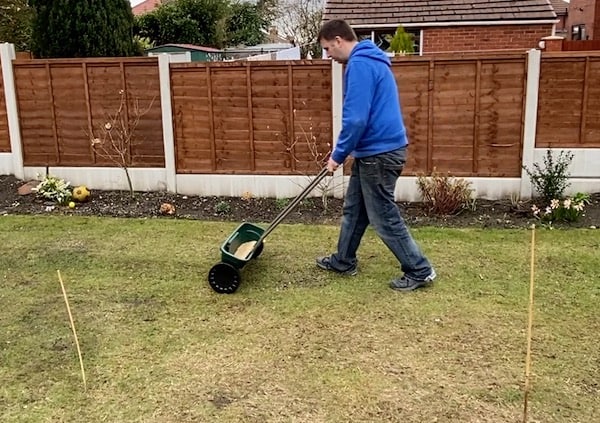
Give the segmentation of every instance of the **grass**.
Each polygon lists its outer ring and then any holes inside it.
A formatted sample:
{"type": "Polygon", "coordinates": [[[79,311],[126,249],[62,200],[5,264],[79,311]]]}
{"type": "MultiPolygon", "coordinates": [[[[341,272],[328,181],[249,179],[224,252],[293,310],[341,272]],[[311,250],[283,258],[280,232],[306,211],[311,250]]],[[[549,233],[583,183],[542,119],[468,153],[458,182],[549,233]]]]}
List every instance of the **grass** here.
{"type": "MultiPolygon", "coordinates": [[[[220,246],[238,224],[179,220],[0,216],[0,422],[520,422],[522,418],[530,255],[530,231],[421,228],[412,232],[438,270],[439,281],[434,288],[407,294],[390,291],[386,282],[397,274],[396,262],[372,232],[368,232],[360,250],[359,276],[353,278],[332,275],[314,268],[314,257],[334,249],[339,228],[331,226],[281,225],[267,238],[263,254],[242,269],[242,285],[235,295],[216,295],[205,281],[209,269],[220,260],[220,246]],[[88,389],[84,392],[76,350],[56,270],[62,271],[85,363],[88,389]]],[[[600,412],[600,351],[598,347],[600,284],[600,239],[594,230],[538,230],[530,415],[532,422],[592,422],[600,412]]]]}

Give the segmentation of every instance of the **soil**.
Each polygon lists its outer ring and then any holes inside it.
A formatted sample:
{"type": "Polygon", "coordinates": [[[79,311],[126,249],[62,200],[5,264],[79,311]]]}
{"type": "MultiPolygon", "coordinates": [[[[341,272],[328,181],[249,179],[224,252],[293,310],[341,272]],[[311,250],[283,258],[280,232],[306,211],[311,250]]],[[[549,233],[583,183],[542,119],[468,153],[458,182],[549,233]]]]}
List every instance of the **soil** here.
{"type": "MultiPolygon", "coordinates": [[[[76,204],[74,209],[44,200],[28,189],[36,183],[19,180],[13,176],[2,175],[0,179],[0,215],[32,214],[41,215],[77,215],[121,217],[210,220],[265,223],[272,222],[291,200],[267,198],[208,197],[188,196],[163,192],[136,192],[133,197],[126,191],[107,191],[93,190],[89,201],[76,204]]],[[[447,227],[502,228],[523,228],[539,221],[532,216],[531,207],[534,201],[512,201],[508,199],[495,201],[478,199],[473,209],[465,209],[456,215],[439,217],[430,215],[423,203],[398,202],[409,227],[428,226],[447,227]]],[[[312,197],[302,201],[283,219],[284,223],[327,224],[339,224],[343,200],[329,198],[325,207],[320,197],[312,197]]],[[[585,215],[576,222],[553,225],[563,227],[600,228],[600,193],[595,193],[585,211],[585,215]]]]}

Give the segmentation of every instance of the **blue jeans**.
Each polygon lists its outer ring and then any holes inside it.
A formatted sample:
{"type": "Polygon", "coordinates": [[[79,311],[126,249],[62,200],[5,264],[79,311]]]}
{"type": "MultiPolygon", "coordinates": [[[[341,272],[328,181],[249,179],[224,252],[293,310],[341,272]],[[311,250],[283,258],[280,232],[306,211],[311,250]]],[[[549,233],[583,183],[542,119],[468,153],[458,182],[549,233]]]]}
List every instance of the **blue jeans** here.
{"type": "Polygon", "coordinates": [[[432,267],[412,237],[396,203],[394,193],[397,180],[401,173],[406,160],[406,147],[390,152],[354,160],[352,171],[344,202],[342,223],[336,253],[329,258],[331,266],[343,272],[357,264],[356,252],[367,227],[370,223],[378,235],[399,261],[403,272],[412,279],[423,280],[431,274],[432,267]]]}

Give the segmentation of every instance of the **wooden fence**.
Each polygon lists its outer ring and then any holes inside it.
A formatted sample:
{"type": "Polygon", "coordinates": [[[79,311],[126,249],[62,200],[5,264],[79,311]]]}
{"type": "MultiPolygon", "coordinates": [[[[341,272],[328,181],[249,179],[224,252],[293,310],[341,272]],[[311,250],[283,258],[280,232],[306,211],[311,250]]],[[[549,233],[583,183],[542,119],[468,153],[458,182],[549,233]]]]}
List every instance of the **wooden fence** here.
{"type": "Polygon", "coordinates": [[[157,60],[144,58],[133,59],[127,58],[107,59],[91,59],[15,60],[14,72],[23,151],[24,166],[114,166],[111,158],[98,153],[92,146],[91,139],[100,136],[101,128],[116,114],[121,104],[121,93],[127,93],[121,117],[130,122],[135,118],[137,109],[147,111],[140,119],[130,144],[129,163],[130,167],[147,166],[164,166],[164,160],[160,96],[157,60]]]}
{"type": "Polygon", "coordinates": [[[600,50],[600,40],[563,40],[562,51],[585,51],[600,50]]]}
{"type": "Polygon", "coordinates": [[[174,124],[177,173],[226,173],[291,174],[312,171],[319,168],[332,143],[331,86],[331,65],[329,61],[293,61],[171,64],[171,86],[174,124]]]}
{"type": "MultiPolygon", "coordinates": [[[[170,85],[176,174],[291,174],[306,173],[318,167],[318,162],[332,147],[332,69],[329,60],[170,64],[170,85]]],[[[411,145],[405,175],[412,175],[448,172],[456,176],[521,177],[527,62],[527,53],[450,56],[409,57],[393,60],[392,69],[398,81],[404,117],[411,145]]],[[[94,152],[90,140],[118,108],[121,90],[127,94],[126,115],[128,119],[135,115],[136,104],[149,110],[141,118],[130,154],[130,167],[165,167],[158,64],[156,58],[37,60],[18,60],[13,61],[24,161],[24,166],[115,166],[94,152]]],[[[588,52],[542,54],[536,148],[600,147],[600,53],[588,52]]],[[[10,151],[4,106],[0,108],[0,148],[10,151]]]]}
{"type": "Polygon", "coordinates": [[[526,60],[525,53],[496,57],[474,56],[455,59],[447,58],[411,58],[393,62],[393,69],[399,84],[404,117],[411,145],[406,174],[430,173],[435,171],[442,173],[448,172],[458,176],[520,176],[521,162],[523,114],[526,60]]]}
{"type": "Polygon", "coordinates": [[[0,152],[10,152],[11,150],[9,134],[8,128],[8,124],[6,104],[2,71],[0,66],[0,152]]]}
{"type": "Polygon", "coordinates": [[[600,148],[600,52],[581,52],[579,53],[546,53],[542,55],[536,145],[538,147],[565,148],[600,148]]]}

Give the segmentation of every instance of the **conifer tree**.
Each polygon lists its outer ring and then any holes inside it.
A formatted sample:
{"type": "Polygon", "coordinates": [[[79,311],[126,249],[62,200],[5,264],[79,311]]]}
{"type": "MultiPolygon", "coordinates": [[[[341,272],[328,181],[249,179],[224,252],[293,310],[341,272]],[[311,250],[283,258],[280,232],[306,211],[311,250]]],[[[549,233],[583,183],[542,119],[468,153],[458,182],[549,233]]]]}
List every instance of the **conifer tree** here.
{"type": "Polygon", "coordinates": [[[34,12],[32,31],[32,49],[34,56],[41,58],[72,57],[108,57],[129,56],[135,54],[133,38],[133,16],[129,0],[30,0],[34,12]]]}

